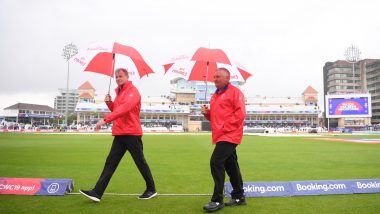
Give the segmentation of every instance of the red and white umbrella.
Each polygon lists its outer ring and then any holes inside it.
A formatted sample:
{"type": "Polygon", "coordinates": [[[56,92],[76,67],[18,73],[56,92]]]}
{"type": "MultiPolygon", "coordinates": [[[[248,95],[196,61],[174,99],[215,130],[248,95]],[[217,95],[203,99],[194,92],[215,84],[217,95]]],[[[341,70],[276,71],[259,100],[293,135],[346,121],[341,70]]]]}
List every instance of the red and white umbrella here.
{"type": "Polygon", "coordinates": [[[207,82],[213,82],[214,75],[217,69],[221,67],[228,69],[230,72],[230,81],[244,82],[252,75],[242,67],[237,65],[231,62],[223,50],[219,49],[212,49],[201,47],[191,56],[187,55],[182,55],[178,57],[173,58],[168,64],[163,65],[166,74],[172,77],[177,77],[193,81],[205,81],[206,85],[205,96],[206,101],[208,87],[207,86],[207,82]]]}
{"type": "Polygon", "coordinates": [[[163,66],[165,70],[165,74],[171,76],[175,77],[179,77],[187,80],[200,81],[213,82],[213,78],[217,68],[222,67],[227,68],[230,72],[230,81],[244,82],[252,75],[243,68],[243,67],[231,62],[223,50],[219,49],[212,49],[200,47],[192,56],[188,55],[182,55],[171,59],[170,62],[164,65],[163,66]]]}
{"type": "Polygon", "coordinates": [[[83,67],[83,71],[96,72],[110,77],[110,78],[114,76],[114,69],[120,67],[127,68],[129,75],[129,80],[134,81],[141,79],[144,76],[154,72],[150,67],[145,61],[141,55],[135,48],[128,46],[115,42],[97,42],[91,44],[85,48],[79,51],[76,55],[71,58],[71,62],[72,61],[78,64],[83,67]]]}

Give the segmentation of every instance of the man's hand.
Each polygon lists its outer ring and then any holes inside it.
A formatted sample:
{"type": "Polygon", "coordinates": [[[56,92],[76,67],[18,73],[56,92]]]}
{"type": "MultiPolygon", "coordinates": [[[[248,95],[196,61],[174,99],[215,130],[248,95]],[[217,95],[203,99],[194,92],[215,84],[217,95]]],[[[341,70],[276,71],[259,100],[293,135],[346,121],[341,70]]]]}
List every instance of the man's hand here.
{"type": "Polygon", "coordinates": [[[105,123],[104,119],[100,119],[102,120],[99,120],[95,126],[95,130],[99,130],[102,126],[102,125],[106,124],[105,123]]]}
{"type": "Polygon", "coordinates": [[[209,108],[205,105],[204,104],[201,108],[201,113],[205,115],[209,113],[209,108]]]}
{"type": "Polygon", "coordinates": [[[108,102],[112,102],[112,98],[108,93],[105,97],[105,100],[103,100],[107,103],[108,102]]]}

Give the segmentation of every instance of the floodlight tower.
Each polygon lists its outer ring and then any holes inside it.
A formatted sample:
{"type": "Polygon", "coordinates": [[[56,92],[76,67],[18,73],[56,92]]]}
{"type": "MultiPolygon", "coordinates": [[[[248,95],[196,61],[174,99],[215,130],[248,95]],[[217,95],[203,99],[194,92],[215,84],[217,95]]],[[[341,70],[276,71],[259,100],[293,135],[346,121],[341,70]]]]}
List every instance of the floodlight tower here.
{"type": "Polygon", "coordinates": [[[355,63],[360,60],[360,57],[361,53],[359,49],[356,46],[352,45],[351,46],[347,48],[344,55],[345,55],[347,61],[352,64],[353,80],[353,93],[355,93],[355,63]]]}
{"type": "Polygon", "coordinates": [[[78,49],[76,45],[72,43],[71,43],[69,44],[68,44],[64,47],[62,55],[63,57],[67,62],[67,81],[66,90],[65,109],[65,124],[67,127],[68,123],[68,103],[69,85],[69,76],[70,62],[70,58],[78,53],[78,49]]]}

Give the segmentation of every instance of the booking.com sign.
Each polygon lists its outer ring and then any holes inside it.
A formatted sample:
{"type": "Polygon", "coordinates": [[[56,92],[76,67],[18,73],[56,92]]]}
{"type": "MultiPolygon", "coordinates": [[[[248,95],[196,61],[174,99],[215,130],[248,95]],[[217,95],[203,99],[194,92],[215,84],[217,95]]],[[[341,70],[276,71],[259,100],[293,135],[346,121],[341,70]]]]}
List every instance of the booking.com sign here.
{"type": "MultiPolygon", "coordinates": [[[[325,180],[303,181],[277,182],[245,182],[243,185],[244,192],[246,197],[268,197],[291,196],[314,195],[346,194],[363,193],[380,193],[380,179],[359,179],[357,180],[325,180]]],[[[226,191],[226,196],[231,198],[232,187],[230,183],[225,183],[226,191]]]]}

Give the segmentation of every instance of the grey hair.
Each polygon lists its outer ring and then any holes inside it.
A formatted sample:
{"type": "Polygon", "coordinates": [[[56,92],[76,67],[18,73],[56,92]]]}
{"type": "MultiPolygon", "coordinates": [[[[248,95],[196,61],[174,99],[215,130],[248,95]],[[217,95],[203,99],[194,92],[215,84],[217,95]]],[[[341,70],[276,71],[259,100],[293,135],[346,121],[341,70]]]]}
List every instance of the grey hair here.
{"type": "Polygon", "coordinates": [[[115,70],[115,74],[116,73],[121,71],[124,72],[127,77],[129,77],[128,70],[124,68],[118,68],[115,70]]]}
{"type": "Polygon", "coordinates": [[[230,75],[230,73],[228,69],[223,67],[219,67],[221,68],[217,68],[217,70],[221,70],[226,72],[228,75],[229,77],[230,75]]]}

